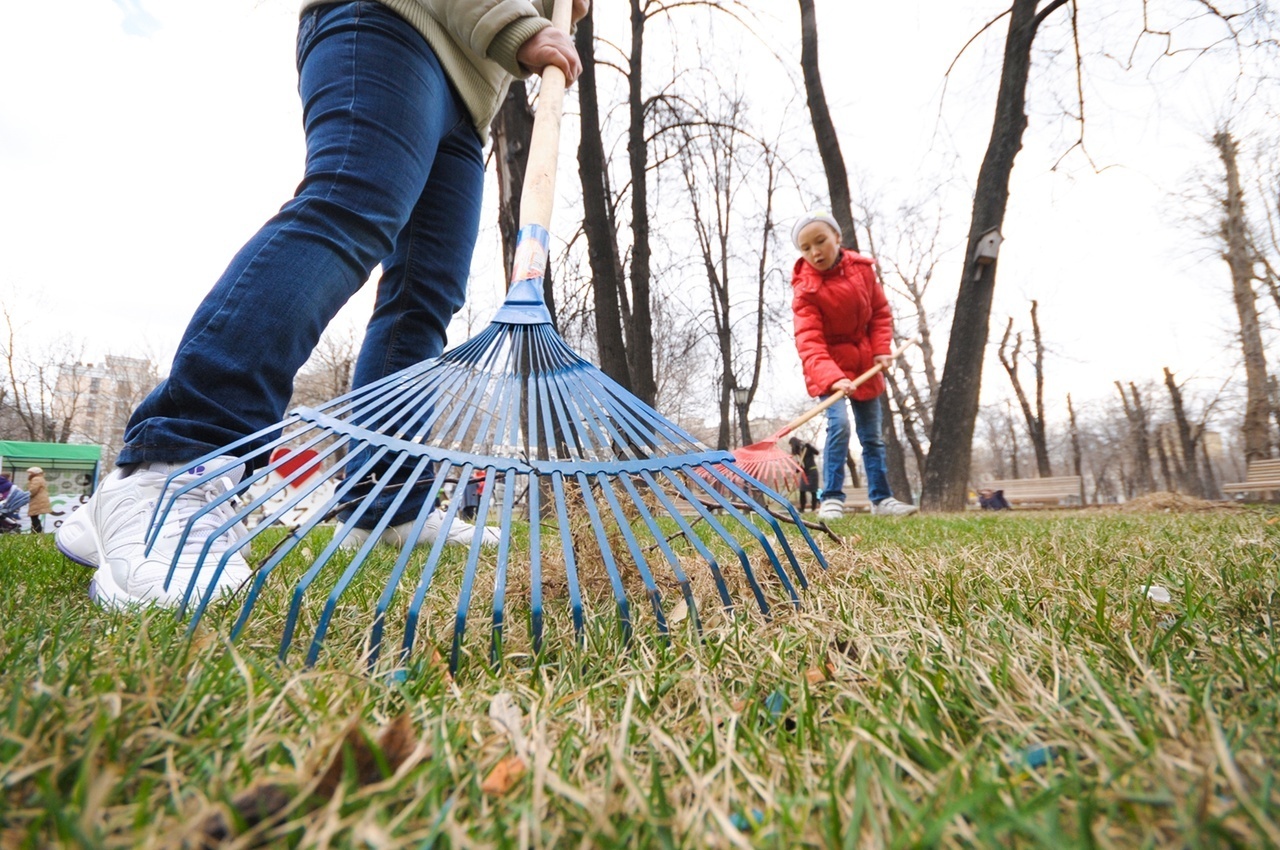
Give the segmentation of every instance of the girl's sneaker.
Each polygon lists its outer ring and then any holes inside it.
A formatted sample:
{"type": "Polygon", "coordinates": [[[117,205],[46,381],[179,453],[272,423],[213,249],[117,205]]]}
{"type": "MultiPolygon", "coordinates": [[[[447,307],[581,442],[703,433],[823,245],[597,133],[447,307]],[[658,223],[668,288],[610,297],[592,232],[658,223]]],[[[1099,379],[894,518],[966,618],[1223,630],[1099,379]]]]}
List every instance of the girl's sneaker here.
{"type": "Polygon", "coordinates": [[[842,518],[844,514],[844,503],[836,499],[824,499],[820,505],[817,514],[818,518],[822,520],[833,520],[842,518]]]}
{"type": "MultiPolygon", "coordinates": [[[[427,517],[414,546],[432,545],[440,534],[446,515],[443,509],[435,507],[427,517]]],[[[455,517],[447,532],[447,542],[451,544],[469,546],[472,542],[477,530],[474,525],[455,517]]],[[[387,528],[380,536],[380,542],[398,547],[404,546],[414,526],[414,520],[387,528]]],[[[369,535],[369,529],[351,528],[338,546],[343,549],[357,548],[366,541],[369,535]]],[[[487,526],[482,529],[482,547],[496,547],[500,540],[497,528],[487,526]]]]}
{"type": "Polygon", "coordinates": [[[918,507],[914,505],[901,502],[893,497],[889,497],[877,503],[871,505],[871,513],[874,515],[897,516],[906,516],[914,514],[918,511],[918,507]]]}

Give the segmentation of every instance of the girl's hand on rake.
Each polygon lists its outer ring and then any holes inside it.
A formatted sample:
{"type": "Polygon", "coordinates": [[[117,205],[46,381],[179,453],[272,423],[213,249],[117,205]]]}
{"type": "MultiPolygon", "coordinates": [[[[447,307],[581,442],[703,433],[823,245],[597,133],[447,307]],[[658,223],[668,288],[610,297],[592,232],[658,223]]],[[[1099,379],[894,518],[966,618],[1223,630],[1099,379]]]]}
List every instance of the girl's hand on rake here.
{"type": "Polygon", "coordinates": [[[858,385],[852,379],[844,378],[833,384],[830,391],[834,393],[841,393],[847,395],[851,395],[858,385]]]}

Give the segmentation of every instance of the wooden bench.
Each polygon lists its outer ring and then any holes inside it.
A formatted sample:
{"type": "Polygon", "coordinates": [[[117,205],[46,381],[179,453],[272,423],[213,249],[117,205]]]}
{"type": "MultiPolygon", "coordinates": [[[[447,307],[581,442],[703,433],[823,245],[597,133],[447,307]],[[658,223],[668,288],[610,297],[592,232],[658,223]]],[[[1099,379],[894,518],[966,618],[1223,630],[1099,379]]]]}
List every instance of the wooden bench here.
{"type": "Polygon", "coordinates": [[[1007,501],[1012,504],[1027,504],[1058,505],[1064,500],[1072,500],[1078,504],[1081,498],[1082,476],[1060,476],[1056,477],[1025,479],[995,480],[982,483],[978,489],[1002,490],[1007,501]]]}
{"type": "Polygon", "coordinates": [[[1221,488],[1225,493],[1263,493],[1280,491],[1280,459],[1261,459],[1252,461],[1247,464],[1245,481],[1233,483],[1223,484],[1221,488]]]}

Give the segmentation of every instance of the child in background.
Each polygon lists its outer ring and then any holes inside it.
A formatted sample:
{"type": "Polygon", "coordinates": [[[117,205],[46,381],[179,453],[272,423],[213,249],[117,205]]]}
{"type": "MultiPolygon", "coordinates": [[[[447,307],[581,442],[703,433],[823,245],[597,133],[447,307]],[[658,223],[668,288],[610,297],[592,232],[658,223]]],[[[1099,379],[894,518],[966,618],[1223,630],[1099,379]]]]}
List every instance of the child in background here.
{"type": "MultiPolygon", "coordinates": [[[[855,427],[862,450],[872,514],[904,517],[917,512],[917,507],[895,500],[888,483],[880,397],[886,388],[883,376],[878,374],[854,389],[853,379],[876,364],[891,366],[892,315],[871,259],[841,247],[841,228],[830,214],[819,212],[800,217],[792,231],[793,243],[801,254],[794,267],[792,282],[795,337],[809,395],[826,397],[835,392],[849,392],[855,427]]],[[[818,517],[825,520],[842,517],[846,498],[843,488],[850,432],[848,408],[842,402],[827,408],[827,437],[823,452],[821,501],[818,517]]]]}
{"type": "Polygon", "coordinates": [[[30,497],[28,505],[28,515],[30,520],[32,533],[43,533],[42,516],[51,512],[52,508],[43,468],[36,466],[28,468],[28,490],[30,497]]]}
{"type": "Polygon", "coordinates": [[[818,496],[820,484],[819,472],[816,461],[819,452],[817,448],[807,441],[802,441],[795,437],[791,437],[789,443],[791,454],[796,458],[802,469],[803,473],[799,488],[798,507],[801,512],[808,510],[818,510],[818,496]]]}

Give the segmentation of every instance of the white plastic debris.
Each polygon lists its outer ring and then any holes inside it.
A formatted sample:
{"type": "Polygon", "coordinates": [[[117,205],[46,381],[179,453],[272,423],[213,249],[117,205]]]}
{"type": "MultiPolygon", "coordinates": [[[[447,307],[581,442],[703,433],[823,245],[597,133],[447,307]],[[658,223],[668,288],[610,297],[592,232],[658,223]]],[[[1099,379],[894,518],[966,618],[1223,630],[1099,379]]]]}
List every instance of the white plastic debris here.
{"type": "Polygon", "coordinates": [[[1167,603],[1171,602],[1171,596],[1168,590],[1162,586],[1152,585],[1147,588],[1147,598],[1158,603],[1167,603]]]}

